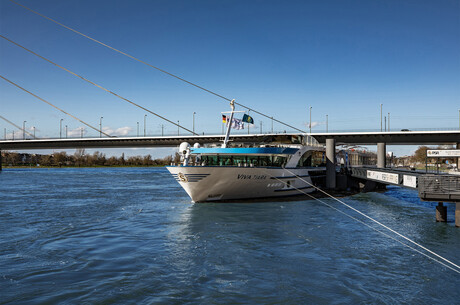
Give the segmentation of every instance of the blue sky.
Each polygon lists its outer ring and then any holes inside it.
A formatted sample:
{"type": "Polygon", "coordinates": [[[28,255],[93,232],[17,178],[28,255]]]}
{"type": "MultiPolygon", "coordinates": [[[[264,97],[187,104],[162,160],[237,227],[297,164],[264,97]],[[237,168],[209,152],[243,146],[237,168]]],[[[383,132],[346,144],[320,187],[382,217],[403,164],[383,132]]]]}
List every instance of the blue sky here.
{"type": "MultiPolygon", "coordinates": [[[[327,114],[330,130],[376,130],[380,128],[380,103],[385,113],[391,112],[391,130],[426,128],[458,128],[460,103],[460,1],[161,1],[39,1],[17,0],[22,4],[79,31],[152,64],[243,104],[254,108],[300,129],[307,129],[310,105],[312,110],[313,131],[324,131],[327,114]]],[[[143,106],[191,129],[193,112],[196,112],[196,130],[207,134],[221,132],[220,112],[230,110],[227,102],[114,52],[40,17],[9,1],[3,0],[0,4],[0,34],[71,70],[143,106]]],[[[63,71],[0,38],[0,74],[98,128],[100,116],[107,131],[137,135],[137,121],[142,135],[145,112],[63,71]]],[[[26,119],[28,128],[36,127],[37,136],[58,137],[61,117],[72,134],[82,125],[0,79],[0,109],[3,116],[19,125],[26,119]]],[[[177,134],[177,128],[147,113],[147,134],[160,134],[163,123],[167,134],[177,134]]],[[[253,114],[258,131],[262,120],[264,132],[271,130],[271,121],[253,114]]],[[[1,138],[5,127],[10,134],[12,126],[0,120],[1,138]]],[[[274,129],[280,131],[290,128],[274,123],[274,129]]],[[[85,130],[87,136],[96,135],[95,131],[85,130]]]]}

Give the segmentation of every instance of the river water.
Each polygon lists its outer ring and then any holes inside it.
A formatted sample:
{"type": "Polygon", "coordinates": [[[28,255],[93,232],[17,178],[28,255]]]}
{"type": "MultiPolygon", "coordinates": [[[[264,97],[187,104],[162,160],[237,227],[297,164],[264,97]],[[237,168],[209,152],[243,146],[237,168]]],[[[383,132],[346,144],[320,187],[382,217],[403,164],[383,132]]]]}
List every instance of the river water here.
{"type": "MultiPolygon", "coordinates": [[[[317,201],[305,198],[287,201],[273,200],[254,202],[208,203],[192,204],[184,191],[164,168],[88,168],[84,169],[5,169],[0,174],[0,304],[304,304],[354,304],[359,303],[460,304],[460,275],[317,201]]],[[[453,221],[454,205],[448,207],[449,223],[435,223],[435,203],[420,202],[416,192],[395,187],[381,193],[363,193],[343,198],[345,202],[456,263],[460,264],[460,228],[455,227],[453,221]]],[[[377,227],[332,199],[321,199],[371,225],[377,227]]]]}

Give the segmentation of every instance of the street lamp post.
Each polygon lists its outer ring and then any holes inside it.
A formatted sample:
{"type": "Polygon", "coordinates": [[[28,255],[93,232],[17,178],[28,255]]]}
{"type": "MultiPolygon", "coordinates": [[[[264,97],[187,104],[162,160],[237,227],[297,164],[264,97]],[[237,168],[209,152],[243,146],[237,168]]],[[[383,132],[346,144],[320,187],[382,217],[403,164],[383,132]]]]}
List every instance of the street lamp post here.
{"type": "Polygon", "coordinates": [[[63,119],[60,119],[60,140],[62,137],[62,123],[63,119]]]}
{"type": "Polygon", "coordinates": [[[381,102],[380,107],[380,111],[381,127],[381,133],[383,130],[383,111],[382,113],[383,109],[383,105],[381,102]]]}
{"type": "Polygon", "coordinates": [[[164,136],[164,126],[165,125],[161,124],[161,131],[162,129],[161,135],[164,136]]]}
{"type": "Polygon", "coordinates": [[[139,122],[137,122],[137,137],[139,137],[139,122]]]}
{"type": "Polygon", "coordinates": [[[178,121],[177,126],[178,124],[178,137],[180,134],[180,129],[179,128],[180,124],[179,126],[180,123],[178,119],[177,123],[178,121]]]}
{"type": "Polygon", "coordinates": [[[80,131],[81,129],[81,138],[83,138],[83,127],[81,127],[80,131]]]}
{"type": "Polygon", "coordinates": [[[388,131],[390,131],[390,112],[388,112],[388,131]]]}
{"type": "Polygon", "coordinates": [[[67,140],[68,136],[68,127],[69,126],[65,125],[65,137],[67,140]]]}
{"type": "Polygon", "coordinates": [[[102,136],[102,121],[103,117],[101,115],[100,120],[100,139],[102,136]]]}
{"type": "Polygon", "coordinates": [[[328,115],[326,115],[326,133],[328,133],[328,115]]]}
{"type": "Polygon", "coordinates": [[[144,118],[144,138],[146,135],[146,119],[147,115],[145,113],[144,118]]]}
{"type": "Polygon", "coordinates": [[[312,110],[312,106],[310,106],[310,121],[309,126],[310,132],[311,134],[312,124],[311,118],[312,110]]]}
{"type": "Polygon", "coordinates": [[[271,117],[271,124],[272,122],[271,127],[271,131],[273,135],[273,117],[271,117]]]}
{"type": "Polygon", "coordinates": [[[4,139],[6,140],[7,139],[6,136],[6,128],[4,128],[4,139]]]}
{"type": "Polygon", "coordinates": [[[195,132],[195,116],[196,112],[193,112],[193,129],[192,130],[194,134],[195,132]]]}
{"type": "Polygon", "coordinates": [[[28,121],[23,121],[23,140],[25,140],[25,123],[28,121]]]}
{"type": "Polygon", "coordinates": [[[35,135],[35,129],[36,129],[34,125],[33,127],[33,134],[34,140],[36,138],[35,135]]]}

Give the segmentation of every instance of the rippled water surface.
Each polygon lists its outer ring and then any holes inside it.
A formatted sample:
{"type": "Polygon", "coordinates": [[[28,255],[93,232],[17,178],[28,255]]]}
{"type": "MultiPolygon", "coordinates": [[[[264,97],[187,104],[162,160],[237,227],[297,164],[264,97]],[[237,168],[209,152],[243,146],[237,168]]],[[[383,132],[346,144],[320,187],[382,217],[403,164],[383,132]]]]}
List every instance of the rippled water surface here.
{"type": "MultiPolygon", "coordinates": [[[[152,303],[243,304],[326,304],[361,303],[460,304],[460,275],[419,254],[317,201],[309,199],[282,201],[211,203],[192,204],[186,194],[164,168],[113,168],[107,169],[5,169],[0,174],[0,304],[148,304],[152,303]]],[[[455,227],[453,221],[454,205],[448,207],[449,223],[435,223],[435,203],[420,202],[416,192],[394,187],[383,193],[367,193],[341,198],[347,203],[458,264],[460,260],[460,228],[455,227]]],[[[358,218],[376,228],[373,224],[331,199],[322,199],[327,203],[358,218]]]]}

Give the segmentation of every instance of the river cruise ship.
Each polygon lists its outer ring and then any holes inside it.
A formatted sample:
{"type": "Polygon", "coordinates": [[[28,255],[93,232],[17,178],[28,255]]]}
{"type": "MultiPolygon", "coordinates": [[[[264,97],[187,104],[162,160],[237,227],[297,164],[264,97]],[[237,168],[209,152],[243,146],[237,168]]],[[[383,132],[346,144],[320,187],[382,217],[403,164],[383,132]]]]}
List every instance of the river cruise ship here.
{"type": "Polygon", "coordinates": [[[179,165],[166,167],[191,198],[195,202],[258,198],[281,197],[297,195],[314,191],[312,184],[311,176],[317,176],[324,171],[324,152],[317,147],[298,145],[300,146],[251,147],[223,148],[219,147],[201,148],[197,144],[192,147],[187,143],[182,143],[180,149],[183,162],[179,165]]]}

